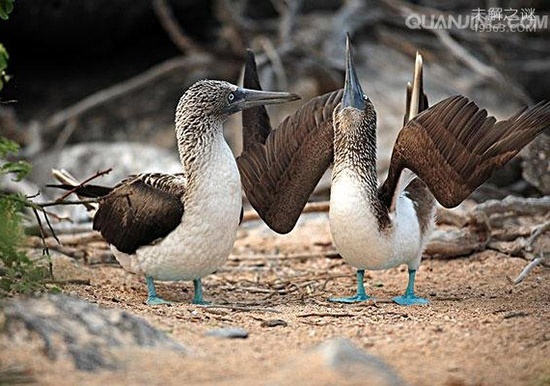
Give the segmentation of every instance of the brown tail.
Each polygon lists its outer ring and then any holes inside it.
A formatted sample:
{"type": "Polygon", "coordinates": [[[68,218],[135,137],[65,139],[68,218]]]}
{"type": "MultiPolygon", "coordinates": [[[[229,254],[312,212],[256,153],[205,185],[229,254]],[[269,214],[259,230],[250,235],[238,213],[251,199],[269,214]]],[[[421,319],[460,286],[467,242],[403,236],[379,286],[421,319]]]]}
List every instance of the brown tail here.
{"type": "Polygon", "coordinates": [[[75,193],[79,196],[90,198],[96,198],[105,196],[111,192],[112,188],[102,186],[94,185],[87,185],[79,187],[75,189],[75,188],[75,185],[65,184],[48,184],[47,187],[51,188],[55,188],[69,191],[74,189],[74,193],[75,193]]]}

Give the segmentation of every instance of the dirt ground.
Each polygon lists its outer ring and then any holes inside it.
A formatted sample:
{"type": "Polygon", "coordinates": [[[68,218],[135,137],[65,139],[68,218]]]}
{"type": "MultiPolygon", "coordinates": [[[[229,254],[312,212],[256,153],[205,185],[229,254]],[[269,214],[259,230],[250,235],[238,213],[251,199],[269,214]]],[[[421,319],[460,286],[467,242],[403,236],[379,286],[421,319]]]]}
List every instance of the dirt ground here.
{"type": "MultiPolygon", "coordinates": [[[[160,363],[141,358],[124,372],[92,374],[78,373],[60,365],[43,367],[41,379],[46,384],[74,383],[179,384],[262,384],[309,348],[332,337],[346,337],[357,346],[389,363],[410,385],[548,385],[550,380],[550,269],[538,266],[523,283],[513,286],[508,277],[516,277],[526,264],[524,260],[489,251],[453,260],[424,260],[417,274],[417,293],[432,300],[429,305],[404,307],[391,303],[390,298],[404,292],[407,279],[406,267],[368,273],[365,280],[368,293],[379,301],[345,305],[326,302],[327,297],[354,294],[356,272],[339,258],[317,255],[333,250],[326,220],[320,217],[283,237],[261,227],[240,230],[233,255],[220,272],[203,279],[206,299],[226,307],[218,308],[190,305],[192,283],[157,283],[158,294],[175,304],[168,306],[145,306],[146,290],[143,278],[128,273],[116,266],[91,266],[91,286],[69,285],[64,291],[110,308],[121,308],[141,316],[189,348],[193,355],[174,357],[168,356],[160,363]],[[250,334],[248,339],[223,340],[202,335],[209,329],[230,326],[246,328],[250,334]],[[288,326],[266,327],[265,320],[282,319],[288,326]]],[[[320,380],[311,384],[323,384],[326,380],[320,380]]]]}

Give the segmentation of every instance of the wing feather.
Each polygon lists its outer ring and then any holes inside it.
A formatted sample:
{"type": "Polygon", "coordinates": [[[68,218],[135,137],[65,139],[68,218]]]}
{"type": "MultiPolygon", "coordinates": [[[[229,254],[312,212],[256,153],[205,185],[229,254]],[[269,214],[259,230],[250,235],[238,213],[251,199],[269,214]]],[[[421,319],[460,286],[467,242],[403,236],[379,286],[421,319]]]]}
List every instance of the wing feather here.
{"type": "Polygon", "coordinates": [[[520,110],[507,120],[497,122],[495,118],[487,116],[487,112],[463,96],[455,96],[446,99],[428,109],[407,123],[399,134],[394,147],[388,177],[380,190],[380,197],[385,204],[389,204],[403,168],[409,168],[424,181],[439,203],[446,207],[453,207],[459,204],[492,175],[495,170],[503,165],[516,155],[519,151],[550,125],[550,102],[541,102],[532,107],[520,110]]]}
{"type": "MultiPolygon", "coordinates": [[[[294,114],[286,118],[276,130],[272,130],[264,106],[243,112],[243,153],[237,159],[243,187],[249,201],[269,227],[280,233],[287,233],[292,230],[315,187],[333,159],[333,135],[332,116],[334,108],[340,103],[343,91],[339,90],[315,98],[304,105],[294,114]]],[[[253,52],[249,51],[245,67],[244,86],[248,88],[261,89],[257,75],[253,52]]]]}
{"type": "Polygon", "coordinates": [[[161,174],[143,174],[129,177],[114,188],[110,194],[101,199],[99,208],[94,218],[93,229],[100,231],[105,240],[116,247],[119,251],[129,254],[135,253],[137,249],[169,234],[180,224],[184,211],[183,203],[181,199],[185,191],[185,182],[182,176],[161,174]]]}

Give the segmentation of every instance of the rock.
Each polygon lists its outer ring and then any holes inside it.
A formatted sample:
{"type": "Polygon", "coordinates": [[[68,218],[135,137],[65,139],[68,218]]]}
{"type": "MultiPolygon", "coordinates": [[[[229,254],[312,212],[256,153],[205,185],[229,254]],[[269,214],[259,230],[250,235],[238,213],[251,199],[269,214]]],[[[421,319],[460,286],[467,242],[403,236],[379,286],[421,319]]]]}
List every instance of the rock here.
{"type": "Polygon", "coordinates": [[[454,226],[446,225],[441,225],[433,231],[429,242],[425,249],[424,254],[434,257],[441,258],[451,258],[459,256],[468,255],[475,252],[484,250],[487,246],[491,237],[491,229],[487,216],[482,213],[473,213],[467,217],[467,222],[463,225],[454,226]]]}
{"type": "Polygon", "coordinates": [[[225,339],[247,339],[249,334],[247,330],[241,328],[235,327],[230,327],[228,328],[219,328],[210,330],[205,333],[205,336],[209,336],[214,337],[225,339]]]}
{"type": "MultiPolygon", "coordinates": [[[[65,282],[78,281],[83,282],[90,281],[92,275],[90,268],[78,262],[74,259],[56,251],[50,249],[50,260],[51,258],[53,276],[54,280],[61,282],[65,282]]],[[[42,254],[42,250],[35,249],[29,252],[29,257],[34,260],[46,265],[48,260],[42,254]]]]}
{"type": "Polygon", "coordinates": [[[550,195],[550,133],[543,133],[537,138],[521,153],[523,158],[522,167],[523,165],[523,178],[532,185],[536,187],[539,191],[546,195],[550,195]]]}
{"type": "Polygon", "coordinates": [[[273,384],[290,384],[313,385],[321,384],[390,386],[404,385],[405,383],[393,368],[377,357],[366,353],[356,347],[346,339],[332,339],[322,343],[317,347],[304,353],[301,357],[294,359],[279,372],[275,377],[273,384]]]}
{"type": "Polygon", "coordinates": [[[5,338],[3,344],[22,349],[31,349],[35,352],[42,351],[49,360],[66,359],[71,360],[76,369],[85,371],[114,370],[123,366],[125,350],[137,350],[165,349],[185,353],[184,347],[171,339],[164,333],[156,329],[142,319],[123,311],[103,308],[84,300],[63,295],[46,295],[38,298],[17,299],[6,303],[0,316],[0,330],[5,338]]]}
{"type": "Polygon", "coordinates": [[[286,321],[279,319],[272,319],[270,320],[264,320],[261,324],[262,327],[275,327],[279,326],[286,327],[288,326],[288,323],[286,321]]]}

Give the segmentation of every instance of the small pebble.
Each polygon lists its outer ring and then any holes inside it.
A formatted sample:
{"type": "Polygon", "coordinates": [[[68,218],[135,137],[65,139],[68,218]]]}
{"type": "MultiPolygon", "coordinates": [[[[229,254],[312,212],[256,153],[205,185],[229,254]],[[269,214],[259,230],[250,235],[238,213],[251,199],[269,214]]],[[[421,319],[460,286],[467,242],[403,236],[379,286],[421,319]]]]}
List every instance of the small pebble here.
{"type": "Polygon", "coordinates": [[[285,321],[281,319],[273,319],[269,320],[266,320],[262,321],[261,326],[264,327],[275,327],[280,326],[287,327],[288,325],[289,324],[285,321]]]}
{"type": "Polygon", "coordinates": [[[247,330],[241,328],[235,327],[228,328],[223,328],[213,329],[208,331],[203,335],[225,339],[244,339],[248,338],[249,334],[247,330]]]}

